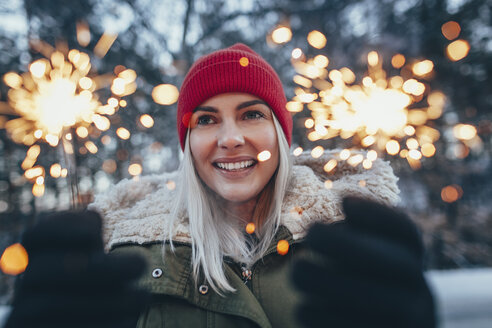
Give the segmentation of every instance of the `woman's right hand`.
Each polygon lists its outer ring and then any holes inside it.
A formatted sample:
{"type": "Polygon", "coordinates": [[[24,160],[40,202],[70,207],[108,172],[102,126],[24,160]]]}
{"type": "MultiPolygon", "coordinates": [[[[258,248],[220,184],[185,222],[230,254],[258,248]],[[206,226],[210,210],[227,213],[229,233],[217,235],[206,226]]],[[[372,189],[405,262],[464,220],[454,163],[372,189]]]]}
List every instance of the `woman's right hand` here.
{"type": "Polygon", "coordinates": [[[4,328],[52,327],[135,327],[140,313],[148,304],[150,298],[147,292],[137,289],[133,282],[144,272],[145,261],[137,255],[109,255],[104,253],[101,235],[101,218],[96,212],[86,211],[84,212],[65,212],[50,214],[40,218],[37,224],[25,232],[22,243],[28,253],[29,259],[27,270],[17,279],[12,310],[4,328]]]}

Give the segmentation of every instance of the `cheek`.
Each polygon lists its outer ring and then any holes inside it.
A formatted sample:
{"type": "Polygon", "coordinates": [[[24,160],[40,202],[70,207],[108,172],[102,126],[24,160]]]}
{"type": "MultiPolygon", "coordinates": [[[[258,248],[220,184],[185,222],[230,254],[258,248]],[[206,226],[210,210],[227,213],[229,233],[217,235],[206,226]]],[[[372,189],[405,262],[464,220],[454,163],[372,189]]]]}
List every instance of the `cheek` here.
{"type": "Polygon", "coordinates": [[[205,172],[205,163],[207,162],[206,158],[208,153],[206,145],[203,138],[202,138],[197,134],[190,133],[190,147],[191,155],[194,167],[195,167],[196,171],[202,180],[208,175],[205,172]]]}
{"type": "Polygon", "coordinates": [[[192,133],[190,133],[190,149],[192,156],[194,160],[199,161],[204,159],[208,152],[208,150],[207,150],[210,146],[209,138],[205,135],[202,135],[204,134],[197,131],[197,132],[192,131],[192,133]]]}
{"type": "Polygon", "coordinates": [[[257,142],[257,147],[258,151],[268,150],[271,155],[270,159],[266,162],[265,168],[269,173],[273,174],[277,167],[279,163],[279,149],[276,132],[272,126],[272,129],[264,130],[260,133],[257,134],[257,136],[261,136],[260,138],[256,137],[257,142]]]}
{"type": "Polygon", "coordinates": [[[271,152],[272,158],[278,158],[278,153],[279,155],[277,136],[274,130],[272,131],[268,131],[268,133],[262,134],[263,138],[263,147],[271,152]]]}

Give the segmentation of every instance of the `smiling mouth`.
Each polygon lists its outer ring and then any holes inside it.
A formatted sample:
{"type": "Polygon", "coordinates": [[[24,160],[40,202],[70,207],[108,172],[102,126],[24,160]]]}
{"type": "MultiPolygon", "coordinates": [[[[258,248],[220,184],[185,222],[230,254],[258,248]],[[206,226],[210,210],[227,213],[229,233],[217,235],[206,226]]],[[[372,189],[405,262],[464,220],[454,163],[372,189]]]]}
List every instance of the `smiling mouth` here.
{"type": "Polygon", "coordinates": [[[222,170],[229,171],[238,171],[249,168],[255,165],[257,161],[253,160],[244,160],[246,161],[232,162],[234,163],[228,162],[214,162],[213,165],[218,168],[222,170]]]}

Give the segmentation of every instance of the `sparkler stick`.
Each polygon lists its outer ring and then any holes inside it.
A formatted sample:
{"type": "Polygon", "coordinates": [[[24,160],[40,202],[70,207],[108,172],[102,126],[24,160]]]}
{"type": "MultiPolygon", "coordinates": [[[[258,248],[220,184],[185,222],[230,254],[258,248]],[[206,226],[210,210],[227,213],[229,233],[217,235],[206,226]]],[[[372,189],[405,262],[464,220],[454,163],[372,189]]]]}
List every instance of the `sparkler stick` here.
{"type": "Polygon", "coordinates": [[[63,159],[68,172],[67,179],[68,179],[67,184],[69,188],[71,209],[79,209],[82,207],[82,203],[80,197],[78,182],[77,168],[74,151],[74,143],[73,130],[65,129],[62,138],[61,146],[59,148],[62,154],[63,159]]]}

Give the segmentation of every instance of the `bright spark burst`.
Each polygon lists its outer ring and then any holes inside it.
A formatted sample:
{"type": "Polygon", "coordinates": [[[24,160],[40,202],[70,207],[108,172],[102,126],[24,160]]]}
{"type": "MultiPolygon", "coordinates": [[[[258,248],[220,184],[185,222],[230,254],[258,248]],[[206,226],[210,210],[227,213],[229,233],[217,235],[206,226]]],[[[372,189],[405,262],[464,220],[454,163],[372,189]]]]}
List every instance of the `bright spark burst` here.
{"type": "MultiPolygon", "coordinates": [[[[1,114],[18,117],[7,121],[4,125],[9,135],[14,142],[30,146],[22,166],[26,173],[34,166],[40,152],[38,142],[45,142],[55,148],[63,137],[70,141],[73,137],[68,131],[73,128],[79,138],[87,138],[91,124],[101,131],[109,130],[110,124],[108,116],[113,115],[118,109],[123,97],[132,94],[136,89],[136,71],[121,66],[116,74],[97,75],[92,68],[90,56],[86,53],[75,49],[69,50],[65,46],[55,49],[46,43],[38,41],[33,43],[35,49],[46,57],[31,62],[26,73],[7,72],[2,79],[9,88],[8,95],[8,104],[3,104],[1,114]],[[99,99],[97,91],[104,88],[109,88],[112,93],[105,104],[99,99]]],[[[103,34],[94,51],[97,56],[101,57],[105,55],[117,36],[103,34]]],[[[78,24],[77,35],[80,45],[87,45],[90,35],[87,25],[78,24]]],[[[36,176],[43,178],[37,180],[33,187],[33,194],[41,197],[44,193],[44,174],[44,168],[42,173],[36,176]]],[[[92,154],[98,150],[94,142],[86,141],[84,145],[92,154]]],[[[53,176],[63,176],[63,170],[55,169],[53,176]]]]}
{"type": "MultiPolygon", "coordinates": [[[[305,106],[311,111],[311,117],[304,122],[309,132],[307,137],[311,141],[324,140],[336,137],[344,139],[352,138],[354,145],[378,150],[394,156],[399,155],[407,159],[413,168],[419,168],[422,156],[429,157],[434,155],[433,144],[440,138],[440,133],[426,123],[441,116],[446,98],[440,91],[432,91],[423,78],[432,75],[434,66],[431,60],[414,61],[406,60],[400,53],[392,59],[393,68],[401,70],[401,75],[389,76],[383,68],[381,56],[376,51],[370,51],[367,57],[368,69],[358,83],[355,73],[347,67],[339,69],[328,69],[329,59],[320,55],[313,58],[293,57],[292,63],[298,74],[293,79],[298,86],[295,90],[296,95],[288,104],[287,108],[292,112],[300,112],[305,106]]],[[[365,168],[370,168],[375,158],[373,153],[365,160],[361,156],[351,155],[344,159],[354,166],[362,163],[365,168]]],[[[318,152],[313,152],[313,157],[318,156],[318,152]]],[[[334,165],[330,164],[328,170],[334,165]]]]}
{"type": "MultiPolygon", "coordinates": [[[[89,76],[91,68],[89,55],[72,48],[66,56],[60,51],[54,51],[49,60],[44,58],[32,62],[29,67],[29,71],[21,75],[11,72],[4,77],[6,84],[11,88],[8,93],[8,101],[14,113],[21,117],[8,121],[5,126],[11,137],[15,142],[31,145],[40,140],[44,140],[53,147],[57,145],[65,128],[79,126],[88,126],[93,123],[99,128],[106,130],[109,126],[106,115],[112,115],[117,111],[118,103],[113,96],[106,105],[100,102],[95,91],[108,85],[108,78],[103,76],[89,76]],[[23,83],[9,83],[13,76],[23,83]]],[[[122,97],[134,92],[135,75],[133,70],[128,69],[121,72],[109,82],[115,97],[122,97]]]]}

